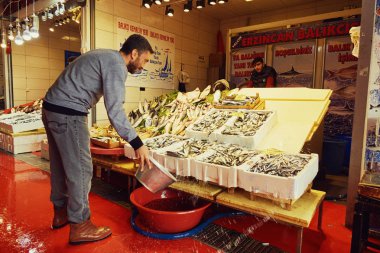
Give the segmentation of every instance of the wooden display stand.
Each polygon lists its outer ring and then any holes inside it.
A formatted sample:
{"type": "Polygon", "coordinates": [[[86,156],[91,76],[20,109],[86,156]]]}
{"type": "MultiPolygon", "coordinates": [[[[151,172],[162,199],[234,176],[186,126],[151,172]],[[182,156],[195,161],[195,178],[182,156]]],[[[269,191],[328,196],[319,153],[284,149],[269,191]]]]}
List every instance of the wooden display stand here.
{"type": "Polygon", "coordinates": [[[179,181],[171,185],[170,188],[186,192],[231,208],[243,211],[254,215],[268,217],[275,220],[292,226],[297,228],[297,237],[296,252],[300,253],[302,246],[303,228],[308,228],[318,208],[319,209],[318,224],[318,229],[321,230],[322,223],[323,205],[322,203],[326,193],[321,191],[311,190],[307,192],[293,204],[291,210],[287,210],[277,205],[273,204],[272,200],[262,198],[258,198],[254,200],[250,200],[250,193],[242,190],[238,189],[233,193],[229,193],[226,189],[221,187],[198,182],[198,183],[193,180],[187,180],[183,181],[179,181]]]}

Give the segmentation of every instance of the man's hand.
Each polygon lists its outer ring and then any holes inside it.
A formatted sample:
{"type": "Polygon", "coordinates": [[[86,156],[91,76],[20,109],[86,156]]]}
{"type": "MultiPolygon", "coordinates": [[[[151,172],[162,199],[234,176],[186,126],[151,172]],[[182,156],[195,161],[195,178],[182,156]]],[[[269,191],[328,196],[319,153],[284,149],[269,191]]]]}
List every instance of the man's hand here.
{"type": "Polygon", "coordinates": [[[151,163],[149,159],[149,151],[147,147],[143,145],[139,149],[135,150],[136,156],[140,161],[140,167],[142,172],[144,169],[145,163],[147,164],[149,169],[153,168],[152,167],[151,163]]]}

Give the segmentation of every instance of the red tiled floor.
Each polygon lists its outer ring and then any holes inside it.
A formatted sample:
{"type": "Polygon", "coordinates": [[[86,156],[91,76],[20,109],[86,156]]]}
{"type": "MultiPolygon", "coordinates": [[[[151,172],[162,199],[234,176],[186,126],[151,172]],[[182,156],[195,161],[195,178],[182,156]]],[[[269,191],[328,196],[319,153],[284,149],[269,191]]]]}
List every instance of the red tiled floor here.
{"type": "MultiPolygon", "coordinates": [[[[20,161],[9,155],[0,152],[0,253],[5,252],[104,252],[110,253],[115,252],[184,252],[216,252],[215,250],[193,239],[185,239],[169,241],[157,240],[144,237],[133,231],[129,223],[131,212],[127,209],[113,203],[94,194],[89,195],[93,222],[110,226],[113,231],[113,235],[104,241],[76,246],[72,246],[68,244],[69,227],[51,231],[50,224],[53,215],[49,195],[50,190],[49,179],[49,174],[20,161]]],[[[317,214],[309,229],[304,229],[303,252],[309,253],[324,252],[349,252],[351,236],[351,231],[344,227],[345,206],[329,202],[324,202],[323,233],[317,230],[317,214]]],[[[268,221],[254,230],[251,236],[258,240],[269,243],[289,252],[295,251],[296,230],[289,226],[268,221]]],[[[220,219],[217,223],[241,232],[245,231],[258,222],[256,218],[251,216],[220,219]]]]}
{"type": "Polygon", "coordinates": [[[56,230],[51,230],[50,223],[53,215],[52,208],[49,198],[50,187],[49,182],[49,174],[22,162],[17,161],[12,157],[0,152],[0,253],[27,252],[105,252],[109,253],[114,252],[190,252],[215,252],[215,250],[192,239],[185,239],[173,241],[165,241],[155,240],[141,236],[132,230],[129,223],[131,212],[127,209],[113,203],[93,194],[90,195],[90,202],[92,213],[92,218],[95,224],[102,224],[110,226],[114,232],[110,238],[96,243],[74,246],[68,245],[69,226],[56,230]]]}

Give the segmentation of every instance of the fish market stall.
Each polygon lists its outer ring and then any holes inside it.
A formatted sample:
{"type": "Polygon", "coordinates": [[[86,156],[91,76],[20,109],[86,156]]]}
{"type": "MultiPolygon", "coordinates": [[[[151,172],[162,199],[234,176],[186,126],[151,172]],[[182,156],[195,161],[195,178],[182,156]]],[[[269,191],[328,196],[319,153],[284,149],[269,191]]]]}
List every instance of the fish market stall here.
{"type": "MultiPolygon", "coordinates": [[[[221,92],[210,93],[210,87],[202,91],[197,90],[187,93],[180,93],[163,96],[142,103],[129,114],[129,118],[150,151],[150,155],[159,163],[179,179],[169,187],[236,209],[260,216],[267,216],[298,228],[298,252],[301,244],[303,227],[308,227],[318,207],[321,218],[324,192],[311,190],[311,184],[317,173],[319,159],[317,154],[299,154],[306,142],[311,139],[321,123],[329,104],[331,91],[305,88],[247,89],[227,91],[223,96],[221,92]],[[231,109],[219,108],[215,106],[225,99],[245,97],[258,96],[265,106],[259,110],[237,108],[231,109]]],[[[122,143],[112,128],[99,128],[92,128],[93,145],[98,141],[105,141],[104,148],[117,149],[122,143]],[[115,148],[109,145],[110,141],[114,142],[115,148]]],[[[93,165],[116,171],[117,161],[95,157],[93,165]]],[[[130,159],[130,172],[136,170],[135,155],[133,148],[126,143],[124,147],[124,155],[130,159]]]]}

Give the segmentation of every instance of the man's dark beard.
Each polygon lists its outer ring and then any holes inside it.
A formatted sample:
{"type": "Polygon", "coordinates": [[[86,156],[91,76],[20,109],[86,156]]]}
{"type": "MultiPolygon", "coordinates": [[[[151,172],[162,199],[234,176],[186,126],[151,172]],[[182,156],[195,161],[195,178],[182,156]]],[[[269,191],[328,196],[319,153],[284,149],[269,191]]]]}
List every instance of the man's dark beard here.
{"type": "Polygon", "coordinates": [[[127,66],[128,72],[132,74],[137,74],[141,72],[142,71],[138,70],[138,66],[135,64],[135,60],[134,62],[130,61],[127,66]]]}

